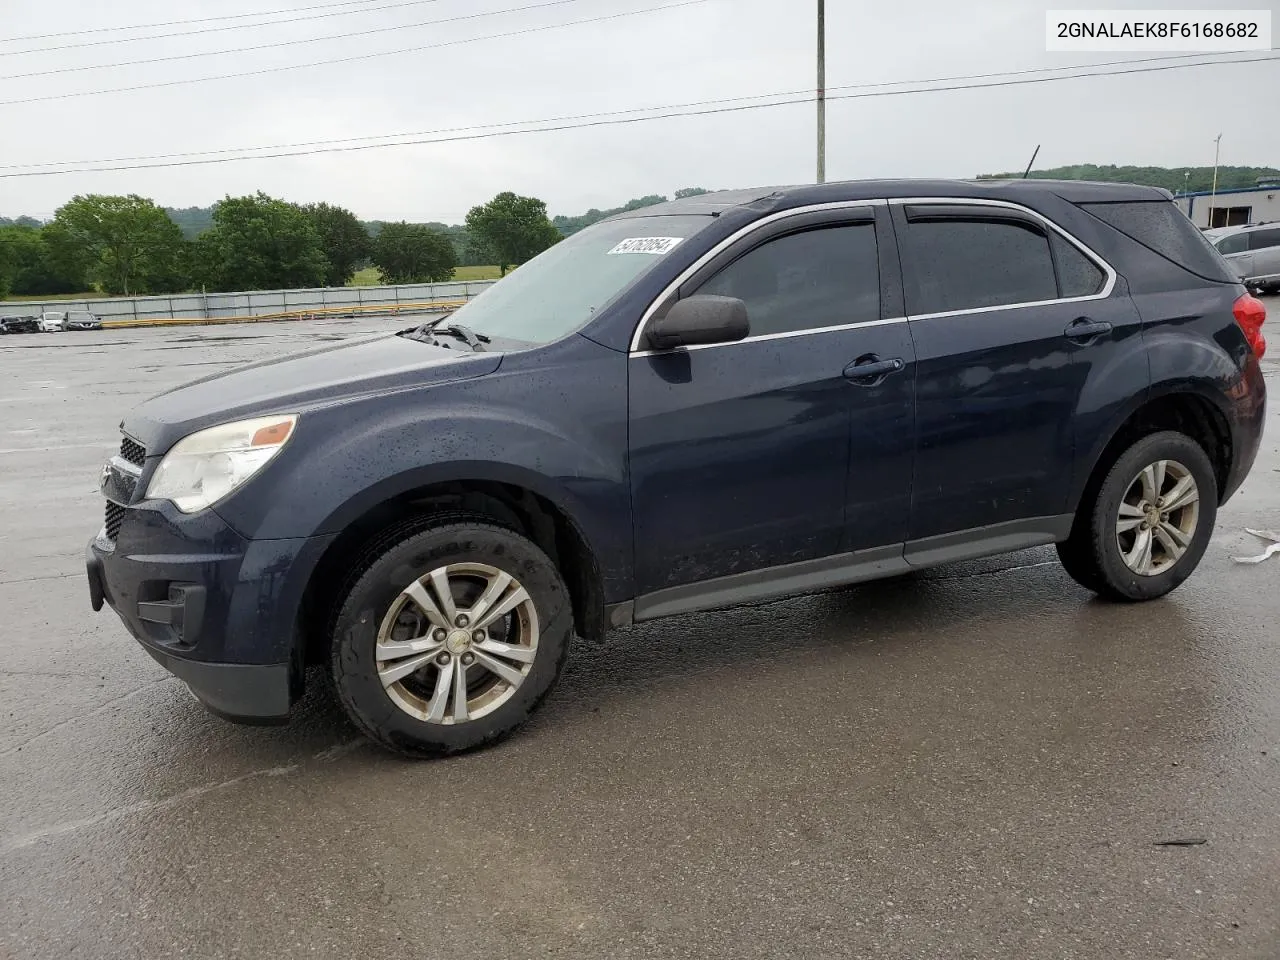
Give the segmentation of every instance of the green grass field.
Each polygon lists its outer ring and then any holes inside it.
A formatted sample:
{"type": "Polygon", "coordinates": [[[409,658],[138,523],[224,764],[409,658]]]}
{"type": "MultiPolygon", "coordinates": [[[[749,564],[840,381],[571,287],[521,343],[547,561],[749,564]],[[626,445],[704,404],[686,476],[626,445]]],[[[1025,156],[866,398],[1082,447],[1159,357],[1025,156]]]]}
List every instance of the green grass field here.
{"type": "MultiPolygon", "coordinates": [[[[464,266],[454,269],[454,279],[458,281],[470,281],[493,280],[500,279],[500,268],[496,266],[464,266]]],[[[377,267],[369,267],[356,273],[350,285],[355,286],[369,286],[378,285],[382,282],[377,267]]]]}
{"type": "Polygon", "coordinates": [[[476,281],[500,279],[500,267],[496,266],[464,266],[455,268],[454,279],[460,281],[476,281]]]}

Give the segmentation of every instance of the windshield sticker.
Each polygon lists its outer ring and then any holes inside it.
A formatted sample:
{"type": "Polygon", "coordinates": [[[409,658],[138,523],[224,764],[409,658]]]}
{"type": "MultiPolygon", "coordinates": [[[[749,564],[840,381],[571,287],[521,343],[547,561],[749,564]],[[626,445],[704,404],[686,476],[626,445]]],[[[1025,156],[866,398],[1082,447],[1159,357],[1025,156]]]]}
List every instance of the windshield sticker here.
{"type": "Polygon", "coordinates": [[[643,238],[630,238],[622,240],[612,250],[608,251],[608,255],[635,254],[665,255],[682,242],[682,238],[666,237],[645,237],[643,238]]]}

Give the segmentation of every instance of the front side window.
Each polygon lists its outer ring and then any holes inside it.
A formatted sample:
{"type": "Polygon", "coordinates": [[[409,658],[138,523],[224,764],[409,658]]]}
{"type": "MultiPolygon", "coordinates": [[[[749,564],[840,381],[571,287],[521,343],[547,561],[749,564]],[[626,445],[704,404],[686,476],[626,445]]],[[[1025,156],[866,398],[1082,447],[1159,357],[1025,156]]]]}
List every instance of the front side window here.
{"type": "Polygon", "coordinates": [[[907,289],[909,313],[926,314],[995,307],[1054,300],[1060,296],[1048,236],[1033,226],[1016,221],[949,218],[909,222],[907,229],[907,289]]]}
{"type": "Polygon", "coordinates": [[[752,336],[792,332],[871,321],[880,319],[880,287],[875,227],[872,222],[812,229],[772,239],[744,254],[697,289],[698,294],[732,297],[745,301],[752,336]]]}
{"type": "Polygon", "coordinates": [[[1235,233],[1222,238],[1215,243],[1217,250],[1224,255],[1234,254],[1244,252],[1249,248],[1249,236],[1245,233],[1235,233]]]}

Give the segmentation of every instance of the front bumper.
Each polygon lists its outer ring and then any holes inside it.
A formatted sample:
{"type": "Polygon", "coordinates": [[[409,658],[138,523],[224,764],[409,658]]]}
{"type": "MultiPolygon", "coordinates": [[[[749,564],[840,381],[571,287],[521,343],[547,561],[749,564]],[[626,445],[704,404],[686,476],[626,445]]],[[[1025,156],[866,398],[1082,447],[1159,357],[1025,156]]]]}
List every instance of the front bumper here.
{"type": "Polygon", "coordinates": [[[154,659],[181,680],[210,711],[226,719],[250,723],[284,723],[303,688],[303,659],[297,618],[309,576],[332,537],[255,541],[243,540],[210,510],[187,517],[167,503],[145,502],[127,508],[114,542],[102,530],[86,548],[86,564],[91,604],[96,611],[109,604],[133,636],[154,659]]]}

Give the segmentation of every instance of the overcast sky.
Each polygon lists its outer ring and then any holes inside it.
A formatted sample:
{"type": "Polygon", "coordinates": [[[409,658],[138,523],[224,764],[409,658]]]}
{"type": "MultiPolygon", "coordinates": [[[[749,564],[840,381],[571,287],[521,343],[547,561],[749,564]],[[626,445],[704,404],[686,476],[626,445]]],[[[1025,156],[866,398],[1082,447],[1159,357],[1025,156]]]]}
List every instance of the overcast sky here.
{"type": "MultiPolygon", "coordinates": [[[[659,6],[676,0],[569,0],[554,6],[431,26],[426,21],[526,6],[547,0],[426,0],[382,10],[367,9],[406,0],[365,0],[338,8],[328,0],[3,0],[3,38],[331,4],[278,18],[351,10],[359,12],[283,24],[26,54],[14,51],[140,35],[120,31],[0,43],[0,101],[170,81],[477,38],[476,42],[259,76],[0,106],[0,166],[258,146],[491,124],[799,90],[814,86],[814,0],[705,0],[675,9],[501,38],[494,34],[659,6]],[[206,52],[335,34],[343,38],[278,48],[21,79],[16,74],[206,52]],[[344,36],[381,27],[400,28],[365,36],[344,36]]],[[[813,181],[814,107],[804,105],[481,140],[177,168],[0,179],[0,214],[47,216],[75,193],[140,193],[168,206],[202,205],[259,189],[298,202],[323,200],[348,206],[363,218],[460,222],[471,206],[507,189],[544,198],[552,214],[573,214],[687,186],[732,187],[813,181]]],[[[1171,166],[1212,165],[1217,133],[1222,133],[1223,164],[1280,165],[1280,132],[1274,94],[1280,87],[1280,61],[988,89],[840,101],[829,104],[828,178],[959,176],[1021,168],[1040,142],[1039,167],[1086,162],[1171,166]]],[[[1044,30],[1044,6],[1030,0],[907,0],[895,3],[828,0],[828,86],[929,79],[1154,56],[1045,53],[1044,30]]],[[[151,29],[166,33],[257,22],[247,18],[151,29]]],[[[1239,4],[1198,0],[1198,7],[1275,7],[1275,0],[1239,4]]],[[[1090,2],[1091,9],[1166,5],[1090,2]]]]}

